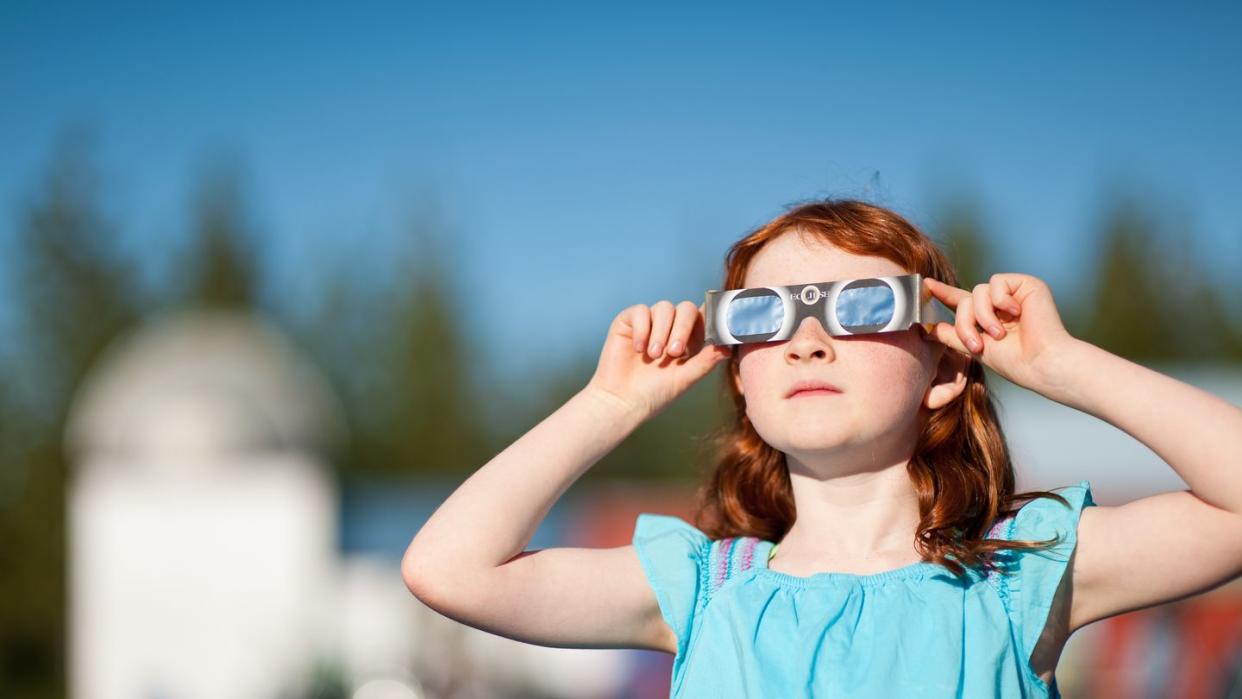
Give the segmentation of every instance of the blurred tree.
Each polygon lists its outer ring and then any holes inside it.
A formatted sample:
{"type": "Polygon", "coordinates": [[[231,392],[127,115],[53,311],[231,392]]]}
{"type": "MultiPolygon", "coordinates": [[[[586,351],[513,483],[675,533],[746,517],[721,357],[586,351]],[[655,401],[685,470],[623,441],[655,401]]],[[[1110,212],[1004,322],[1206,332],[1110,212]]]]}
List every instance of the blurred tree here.
{"type": "Polygon", "coordinates": [[[322,372],[344,407],[348,442],[332,462],[340,473],[366,471],[366,461],[358,454],[374,433],[376,404],[367,398],[383,393],[385,383],[382,368],[377,361],[381,310],[388,299],[382,291],[363,287],[352,272],[358,268],[345,259],[331,260],[331,269],[314,286],[314,295],[304,303],[291,306],[286,323],[295,342],[304,349],[322,372]],[[302,314],[293,316],[301,308],[302,314]]]}
{"type": "Polygon", "coordinates": [[[15,291],[25,349],[21,369],[32,390],[25,394],[42,419],[57,425],[64,416],[72,392],[93,359],[124,328],[137,319],[140,302],[133,267],[117,250],[118,232],[99,207],[99,175],[92,160],[93,136],[81,127],[65,131],[56,144],[53,159],[38,196],[29,205],[17,233],[16,266],[19,286],[15,291]]]}
{"type": "Polygon", "coordinates": [[[1066,322],[1072,335],[1137,361],[1219,361],[1238,357],[1240,332],[1235,319],[1231,318],[1219,287],[1192,246],[1195,237],[1184,230],[1174,230],[1174,236],[1162,238],[1159,233],[1156,213],[1144,210],[1132,197],[1115,200],[1107,212],[1093,280],[1094,290],[1079,316],[1066,322]]]}
{"type": "Polygon", "coordinates": [[[484,421],[476,403],[483,398],[481,388],[475,385],[473,349],[464,339],[462,323],[479,312],[463,313],[465,295],[452,287],[445,270],[454,268],[444,247],[437,242],[429,224],[415,226],[416,243],[409,275],[400,275],[388,331],[390,341],[381,345],[385,348],[384,364],[391,372],[384,403],[388,410],[380,426],[384,433],[375,445],[384,452],[383,462],[371,464],[378,469],[424,474],[463,472],[484,464],[484,421]]]}
{"type": "Polygon", "coordinates": [[[372,269],[364,279],[357,276],[358,265],[337,266],[328,274],[310,319],[297,325],[344,402],[350,423],[351,445],[341,464],[345,477],[422,477],[470,472],[486,462],[493,443],[477,403],[484,396],[477,385],[471,349],[464,339],[462,305],[453,301],[459,292],[449,287],[447,247],[437,239],[437,224],[429,217],[411,224],[413,245],[388,284],[372,269]]]}
{"type": "MultiPolygon", "coordinates": [[[[728,400],[724,388],[724,368],[718,367],[659,414],[642,425],[615,449],[605,456],[582,477],[583,482],[602,480],[647,480],[699,482],[710,466],[714,465],[711,433],[723,423],[728,400]]],[[[514,379],[490,394],[513,408],[510,419],[495,432],[492,444],[493,453],[504,448],[558,408],[585,386],[595,371],[607,328],[614,314],[602,319],[597,347],[566,363],[547,366],[532,366],[515,374],[514,379]]]]}
{"type": "Polygon", "coordinates": [[[187,270],[187,287],[184,291],[186,299],[194,305],[243,309],[255,307],[258,270],[256,239],[249,222],[242,190],[243,170],[237,159],[230,156],[220,156],[205,167],[196,191],[193,236],[188,255],[178,268],[187,270]]]}
{"type": "Polygon", "coordinates": [[[938,218],[939,226],[932,233],[953,264],[958,274],[958,287],[969,290],[979,283],[986,282],[997,269],[987,233],[984,229],[977,199],[964,194],[959,194],[950,198],[938,218]]]}
{"type": "Polygon", "coordinates": [[[1162,207],[1166,220],[1159,253],[1147,260],[1147,274],[1155,280],[1170,320],[1176,320],[1179,325],[1162,327],[1162,332],[1175,340],[1174,358],[1181,361],[1216,362],[1239,358],[1238,352],[1242,331],[1237,318],[1230,315],[1230,307],[1225,301],[1226,288],[1216,281],[1207,263],[1211,255],[1219,254],[1218,250],[1204,250],[1191,224],[1194,212],[1162,207]]]}
{"type": "Polygon", "coordinates": [[[1186,279],[1187,288],[1182,297],[1185,303],[1184,308],[1193,310],[1186,314],[1195,321],[1188,332],[1183,332],[1183,339],[1187,340],[1185,350],[1180,353],[1183,358],[1196,361],[1227,362],[1242,362],[1242,329],[1231,315],[1229,305],[1225,302],[1223,290],[1205,278],[1186,279]]]}
{"type": "Polygon", "coordinates": [[[15,396],[14,383],[10,377],[12,358],[0,354],[0,515],[20,499],[25,487],[26,470],[17,468],[18,454],[20,453],[19,442],[24,431],[19,421],[23,417],[13,401],[15,396]]]}
{"type": "MultiPolygon", "coordinates": [[[[1231,362],[1242,364],[1242,314],[1235,300],[1242,297],[1242,282],[1231,276],[1221,290],[1218,298],[1230,299],[1231,302],[1222,303],[1229,328],[1224,353],[1225,359],[1231,362]]],[[[1226,269],[1233,270],[1242,269],[1242,259],[1236,259],[1233,264],[1226,265],[1226,269]]],[[[1235,239],[1242,240],[1242,233],[1235,239]]]]}
{"type": "Polygon", "coordinates": [[[65,486],[67,467],[60,438],[74,390],[92,362],[117,335],[138,317],[139,303],[131,267],[116,250],[116,230],[99,208],[99,176],[93,163],[91,133],[83,128],[70,128],[59,137],[44,181],[18,224],[13,262],[18,283],[12,293],[18,308],[20,333],[13,372],[20,372],[22,384],[4,396],[12,400],[3,424],[5,482],[19,484],[20,495],[7,497],[0,506],[0,695],[11,697],[52,697],[65,695],[65,486]]]}
{"type": "Polygon", "coordinates": [[[1083,304],[1081,327],[1066,327],[1073,335],[1108,350],[1138,361],[1167,359],[1177,355],[1176,334],[1169,332],[1177,319],[1168,306],[1156,273],[1159,253],[1152,225],[1133,201],[1121,199],[1112,204],[1106,215],[1096,259],[1096,270],[1092,276],[1093,291],[1083,304]]]}

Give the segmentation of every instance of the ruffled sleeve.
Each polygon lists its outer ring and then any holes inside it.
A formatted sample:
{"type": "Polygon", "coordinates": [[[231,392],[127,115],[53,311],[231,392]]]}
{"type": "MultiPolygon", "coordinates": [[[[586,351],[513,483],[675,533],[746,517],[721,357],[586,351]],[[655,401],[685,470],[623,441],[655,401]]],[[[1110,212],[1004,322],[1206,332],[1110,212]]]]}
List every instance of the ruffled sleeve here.
{"type": "Polygon", "coordinates": [[[1083,508],[1095,505],[1089,481],[1083,480],[1079,484],[1054,490],[1068,501],[1069,506],[1050,498],[1037,498],[1027,502],[1009,522],[1005,538],[1011,540],[1044,540],[1057,537],[1059,542],[1047,548],[1011,552],[1014,569],[1006,576],[1007,604],[1011,616],[1020,632],[1025,657],[1030,658],[1046,624],[1058,587],[1068,567],[1069,559],[1076,545],[1078,524],[1083,508]]]}
{"type": "Polygon", "coordinates": [[[684,654],[700,598],[702,574],[711,542],[705,533],[678,517],[641,512],[637,519],[632,542],[647,578],[654,591],[663,617],[676,634],[678,641],[678,656],[684,654]]]}

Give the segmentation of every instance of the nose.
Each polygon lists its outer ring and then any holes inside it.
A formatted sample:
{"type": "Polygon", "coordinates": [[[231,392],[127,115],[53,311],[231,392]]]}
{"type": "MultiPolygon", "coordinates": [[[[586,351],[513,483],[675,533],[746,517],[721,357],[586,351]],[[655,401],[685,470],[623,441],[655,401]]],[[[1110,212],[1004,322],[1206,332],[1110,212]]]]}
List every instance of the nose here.
{"type": "Polygon", "coordinates": [[[835,359],[835,349],[832,337],[817,318],[804,318],[793,336],[789,340],[785,350],[787,361],[795,362],[810,358],[830,361],[835,359]]]}

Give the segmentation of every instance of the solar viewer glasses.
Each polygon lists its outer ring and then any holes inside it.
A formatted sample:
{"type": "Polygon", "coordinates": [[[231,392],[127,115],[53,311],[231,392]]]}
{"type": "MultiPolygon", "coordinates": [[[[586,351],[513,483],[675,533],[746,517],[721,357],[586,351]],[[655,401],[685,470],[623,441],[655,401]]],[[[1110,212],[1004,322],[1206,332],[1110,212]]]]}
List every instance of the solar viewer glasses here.
{"type": "Polygon", "coordinates": [[[815,317],[830,335],[841,336],[906,330],[918,323],[930,332],[937,322],[954,323],[953,312],[923,287],[921,274],[874,277],[792,285],[707,291],[704,307],[705,325],[705,341],[710,344],[723,345],[786,340],[792,337],[804,318],[815,317]]]}

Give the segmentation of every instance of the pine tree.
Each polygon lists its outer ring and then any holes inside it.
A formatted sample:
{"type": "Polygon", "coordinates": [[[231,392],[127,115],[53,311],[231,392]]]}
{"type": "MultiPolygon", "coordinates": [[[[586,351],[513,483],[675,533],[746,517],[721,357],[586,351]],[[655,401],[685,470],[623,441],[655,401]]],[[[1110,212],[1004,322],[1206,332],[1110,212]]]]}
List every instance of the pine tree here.
{"type": "Polygon", "coordinates": [[[100,176],[93,162],[91,133],[77,127],[61,134],[45,178],[18,224],[13,262],[18,283],[13,295],[20,319],[13,365],[8,368],[12,390],[4,390],[6,409],[0,428],[5,483],[15,488],[0,504],[0,674],[5,696],[52,697],[65,695],[65,489],[68,468],[61,444],[65,421],[77,385],[107,345],[137,319],[139,311],[139,292],[131,266],[118,251],[117,230],[99,207],[100,176]]]}

